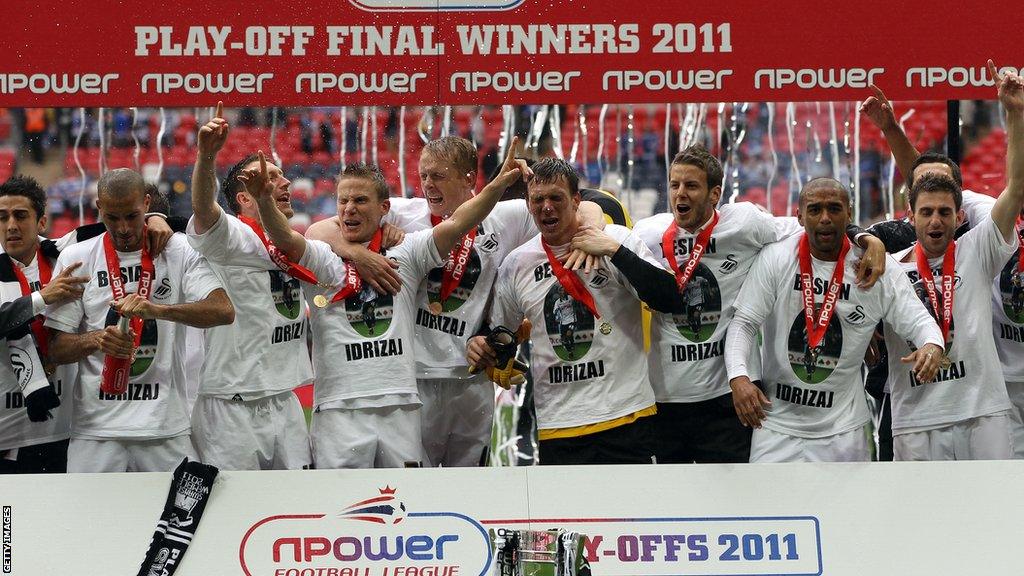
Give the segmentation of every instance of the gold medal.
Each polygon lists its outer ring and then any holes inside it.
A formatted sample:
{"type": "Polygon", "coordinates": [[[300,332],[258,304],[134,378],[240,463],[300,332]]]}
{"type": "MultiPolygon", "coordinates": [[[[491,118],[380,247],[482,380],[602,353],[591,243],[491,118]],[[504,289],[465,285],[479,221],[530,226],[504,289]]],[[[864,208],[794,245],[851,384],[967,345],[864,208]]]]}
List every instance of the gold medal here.
{"type": "Polygon", "coordinates": [[[319,295],[314,296],[313,301],[315,305],[319,308],[325,308],[329,302],[326,296],[322,294],[317,294],[319,295]]]}
{"type": "Polygon", "coordinates": [[[437,301],[432,301],[428,306],[429,311],[434,315],[440,315],[443,310],[442,304],[437,301]]]}
{"type": "Polygon", "coordinates": [[[607,322],[603,322],[600,326],[599,330],[601,334],[605,335],[609,335],[612,331],[612,325],[607,322]]]}
{"type": "Polygon", "coordinates": [[[943,370],[949,369],[952,364],[950,357],[945,353],[943,353],[940,358],[940,368],[943,370]]]}

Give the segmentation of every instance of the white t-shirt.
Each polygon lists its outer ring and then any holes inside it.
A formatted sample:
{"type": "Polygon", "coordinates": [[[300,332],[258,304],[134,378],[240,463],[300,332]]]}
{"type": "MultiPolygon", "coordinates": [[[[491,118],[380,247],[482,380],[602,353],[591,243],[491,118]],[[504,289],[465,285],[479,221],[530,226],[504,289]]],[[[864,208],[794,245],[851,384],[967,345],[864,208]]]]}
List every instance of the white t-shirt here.
{"type": "MultiPolygon", "coordinates": [[[[350,408],[419,403],[415,375],[415,360],[413,342],[416,288],[430,269],[441,264],[431,229],[407,235],[401,244],[387,251],[386,256],[398,260],[402,287],[397,295],[377,294],[366,283],[363,290],[341,302],[329,304],[325,309],[310,305],[313,336],[313,363],[316,380],[314,391],[316,405],[321,409],[341,407],[350,408]]],[[[314,271],[321,282],[337,285],[323,293],[330,300],[344,285],[346,265],[324,242],[310,240],[299,263],[314,271]]],[[[308,286],[305,294],[310,303],[319,292],[308,286]]]]}
{"type": "Polygon", "coordinates": [[[193,248],[204,255],[223,284],[236,310],[234,323],[208,329],[205,333],[205,360],[199,394],[231,398],[237,393],[246,399],[264,397],[293,389],[312,380],[306,333],[307,308],[301,294],[300,282],[286,274],[270,258],[266,248],[252,229],[236,217],[223,213],[218,221],[203,234],[196,234],[194,219],[188,223],[189,241],[193,248]]]}
{"type": "MultiPolygon", "coordinates": [[[[436,378],[463,379],[471,377],[467,369],[464,353],[468,339],[480,329],[486,318],[489,298],[499,266],[511,251],[538,233],[524,200],[512,200],[498,203],[479,226],[466,270],[460,282],[446,302],[440,315],[434,315],[428,308],[429,304],[438,300],[443,273],[443,265],[429,271],[427,277],[419,285],[416,297],[415,332],[416,378],[436,378]]],[[[383,220],[407,232],[412,232],[431,228],[430,211],[425,199],[391,198],[391,211],[383,220]]]]}
{"type": "MultiPolygon", "coordinates": [[[[1007,382],[1024,382],[1024,271],[1020,270],[1019,260],[1020,250],[1018,239],[1018,246],[1009,259],[1003,266],[993,284],[992,292],[993,298],[993,333],[998,355],[1002,366],[1004,376],[1007,382]]],[[[1024,227],[1020,227],[1016,232],[1018,238],[1024,238],[1024,227]]]]}
{"type": "MultiPolygon", "coordinates": [[[[846,432],[862,426],[871,420],[865,398],[861,368],[865,351],[878,321],[884,318],[893,324],[897,332],[921,346],[929,342],[941,343],[941,333],[921,303],[914,296],[911,286],[894,261],[889,260],[884,274],[870,290],[860,290],[855,284],[856,249],[852,247],[846,255],[843,282],[833,315],[816,356],[808,351],[800,278],[798,247],[802,235],[796,235],[764,248],[756,259],[736,300],[735,318],[763,327],[764,345],[762,378],[772,405],[763,426],[774,431],[803,438],[821,438],[846,432]]],[[[836,263],[811,258],[816,303],[823,303],[836,263]]]]}
{"type": "MultiPolygon", "coordinates": [[[[3,401],[0,405],[0,450],[4,450],[68,439],[70,434],[71,402],[71,390],[77,370],[77,365],[59,365],[50,380],[56,389],[61,402],[60,406],[49,411],[53,418],[43,422],[31,422],[28,417],[21,391],[24,383],[20,381],[11,364],[6,359],[12,357],[8,340],[3,337],[0,341],[0,360],[0,393],[3,397],[3,401]]],[[[21,266],[20,262],[12,258],[12,265],[20,267],[33,292],[40,290],[38,258],[34,258],[28,266],[21,266]]],[[[18,292],[11,292],[12,298],[5,298],[3,302],[12,301],[20,296],[20,287],[18,292]]]]}
{"type": "MultiPolygon", "coordinates": [[[[696,333],[691,325],[691,313],[677,315],[652,312],[650,376],[658,402],[698,402],[721,396],[730,392],[725,365],[725,335],[733,314],[733,304],[746,276],[758,253],[765,245],[803,230],[795,218],[776,218],[747,202],[725,204],[719,211],[720,216],[707,247],[682,296],[689,306],[701,306],[691,312],[695,320],[699,314],[700,327],[696,333]]],[[[661,248],[663,235],[673,220],[673,214],[663,213],[638,221],[633,230],[645,243],[662,267],[672,270],[661,248]]],[[[680,268],[684,267],[697,236],[680,227],[676,235],[675,256],[680,268]]]]}
{"type": "MultiPolygon", "coordinates": [[[[79,362],[79,375],[75,386],[72,436],[76,438],[162,438],[188,433],[189,427],[184,369],[185,325],[161,320],[146,320],[143,326],[141,340],[132,369],[127,393],[117,396],[103,394],[99,391],[104,357],[101,352],[93,353],[79,362]]],[[[63,251],[54,269],[54,276],[74,261],[84,262],[75,275],[91,277],[81,299],[47,308],[46,326],[68,333],[85,333],[116,324],[118,316],[109,306],[112,299],[103,242],[102,236],[77,244],[63,251]]],[[[173,236],[161,254],[154,259],[155,274],[150,300],[160,304],[178,304],[202,300],[222,285],[203,258],[181,236],[173,236]]],[[[141,251],[117,253],[124,277],[126,294],[136,292],[141,269],[141,251]]]]}
{"type": "MultiPolygon", "coordinates": [[[[952,363],[949,369],[941,370],[931,383],[918,383],[906,366],[898,359],[910,353],[911,348],[886,325],[886,345],[889,352],[889,383],[891,391],[892,423],[894,434],[926,430],[1009,409],[1010,405],[993,339],[992,320],[992,279],[1014,249],[1016,243],[1007,243],[989,215],[956,241],[953,318],[950,333],[952,340],[949,356],[952,363]]],[[[900,268],[913,284],[917,299],[930,309],[931,305],[919,276],[911,247],[896,254],[900,268]],[[911,262],[901,262],[909,252],[911,256],[911,262]]],[[[929,260],[936,283],[936,294],[941,307],[942,257],[929,260]]]]}
{"type": "MultiPolygon", "coordinates": [[[[625,416],[653,405],[655,401],[648,377],[648,369],[643,347],[641,308],[636,292],[619,270],[606,259],[602,270],[587,274],[576,272],[592,295],[600,318],[595,318],[580,301],[575,304],[574,322],[565,324],[556,319],[555,305],[564,292],[550,267],[539,234],[513,251],[500,267],[490,319],[492,326],[504,326],[515,331],[524,317],[531,321],[531,364],[539,429],[574,427],[602,422],[625,416]]],[[[654,257],[640,239],[624,227],[609,224],[604,231],[642,258],[656,265],[654,257]]],[[[567,247],[553,247],[555,255],[563,254],[567,247]]]]}

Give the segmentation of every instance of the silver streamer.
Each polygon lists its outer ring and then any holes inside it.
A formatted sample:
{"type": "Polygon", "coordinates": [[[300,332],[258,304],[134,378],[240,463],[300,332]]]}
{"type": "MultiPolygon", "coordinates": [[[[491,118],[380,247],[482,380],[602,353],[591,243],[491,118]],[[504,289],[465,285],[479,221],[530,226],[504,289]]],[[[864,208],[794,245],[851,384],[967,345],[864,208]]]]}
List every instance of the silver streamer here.
{"type": "Polygon", "coordinates": [[[786,215],[792,215],[794,189],[799,190],[802,181],[799,168],[799,164],[795,144],[795,128],[796,124],[795,111],[795,103],[789,102],[786,108],[786,123],[787,139],[789,144],[791,156],[791,172],[787,201],[787,210],[786,215]]]}
{"type": "Polygon", "coordinates": [[[499,158],[504,158],[507,153],[507,148],[514,134],[515,111],[514,106],[508,105],[502,105],[502,119],[503,127],[499,141],[499,158]]]}
{"type": "Polygon", "coordinates": [[[580,147],[581,125],[583,118],[583,105],[580,105],[577,110],[574,127],[573,143],[570,149],[569,160],[570,164],[577,165],[577,159],[580,147]]]}
{"type": "Polygon", "coordinates": [[[445,106],[442,108],[442,112],[443,116],[442,119],[441,136],[447,136],[451,135],[452,131],[452,112],[453,114],[452,106],[445,106]]]}
{"type": "Polygon", "coordinates": [[[79,157],[79,148],[82,137],[85,130],[86,120],[86,116],[85,107],[79,109],[79,127],[74,144],[73,152],[73,156],[75,163],[80,175],[80,188],[78,201],[79,221],[79,226],[84,225],[84,199],[87,183],[87,175],[79,157]]]}
{"type": "Polygon", "coordinates": [[[604,152],[605,137],[604,136],[605,120],[609,104],[603,104],[600,109],[598,121],[599,122],[598,131],[598,141],[599,139],[597,154],[599,174],[598,177],[598,182],[601,182],[607,169],[607,159],[604,152]]]}
{"type": "Polygon", "coordinates": [[[276,149],[276,135],[278,127],[278,108],[274,107],[272,110],[272,118],[271,129],[269,137],[269,146],[272,160],[278,167],[283,169],[282,163],[276,149]]]}
{"type": "Polygon", "coordinates": [[[370,109],[370,120],[371,124],[370,129],[371,155],[372,163],[377,166],[378,162],[378,141],[377,112],[377,107],[373,105],[370,109]]]}
{"type": "Polygon", "coordinates": [[[561,133],[561,124],[560,107],[557,105],[552,105],[548,119],[552,142],[552,146],[555,156],[559,159],[565,159],[563,148],[561,133]]]}
{"type": "Polygon", "coordinates": [[[134,167],[136,171],[141,173],[140,162],[141,146],[136,133],[136,129],[138,113],[138,107],[130,107],[132,114],[131,133],[134,144],[133,157],[134,167]]]}
{"type": "Polygon", "coordinates": [[[616,149],[616,156],[615,173],[618,174],[618,188],[621,192],[624,186],[623,169],[623,154],[624,156],[622,141],[623,128],[622,123],[622,104],[616,104],[616,131],[615,135],[616,149]]]}
{"type": "MultiPolygon", "coordinates": [[[[670,149],[670,141],[672,122],[672,116],[671,112],[672,108],[672,104],[665,104],[665,125],[663,137],[664,156],[665,164],[665,180],[666,184],[670,180],[671,161],[672,157],[670,149]]],[[[681,131],[680,133],[680,140],[681,138],[681,131]]]]}
{"type": "Polygon", "coordinates": [[[434,118],[434,114],[431,107],[425,107],[418,126],[418,132],[422,141],[425,143],[429,142],[433,138],[434,118]]]}
{"type": "Polygon", "coordinates": [[[405,134],[406,112],[406,106],[402,105],[399,111],[399,126],[398,149],[398,166],[401,192],[402,196],[407,198],[412,196],[408,190],[406,179],[405,158],[405,134]]]}
{"type": "Polygon", "coordinates": [[[107,170],[106,161],[106,133],[105,108],[101,107],[98,110],[99,151],[98,166],[100,176],[103,176],[107,170]]]}
{"type": "Polygon", "coordinates": [[[530,130],[525,142],[523,151],[525,155],[537,158],[539,145],[545,126],[549,112],[549,105],[544,105],[539,107],[535,107],[532,113],[531,126],[530,130]]]}
{"type": "Polygon", "coordinates": [[[581,163],[584,168],[584,173],[587,173],[587,167],[589,160],[589,147],[588,126],[585,105],[581,105],[579,112],[580,131],[582,142],[581,163]]]}
{"type": "Polygon", "coordinates": [[[632,210],[632,204],[633,190],[632,186],[635,166],[635,144],[634,107],[631,103],[627,108],[626,133],[626,149],[625,153],[627,169],[626,168],[625,190],[629,192],[626,196],[627,206],[627,210],[632,210]]]}
{"type": "MultiPolygon", "coordinates": [[[[340,147],[339,154],[340,168],[343,172],[346,167],[347,153],[347,106],[342,106],[340,109],[340,147]]],[[[404,137],[404,132],[403,132],[400,139],[401,144],[404,137]]]]}
{"type": "Polygon", "coordinates": [[[732,167],[730,181],[732,192],[728,203],[734,203],[740,193],[739,162],[739,149],[745,139],[746,131],[745,123],[742,129],[739,128],[739,118],[746,115],[749,105],[748,103],[733,103],[733,109],[730,122],[730,142],[729,161],[732,167]],[[740,109],[738,115],[736,109],[738,105],[740,109]]]}
{"type": "Polygon", "coordinates": [[[853,187],[852,187],[854,215],[854,223],[859,224],[861,220],[860,215],[860,207],[861,203],[860,194],[860,118],[861,114],[859,106],[855,107],[854,130],[854,140],[853,187]]]}
{"type": "Polygon", "coordinates": [[[367,143],[369,127],[368,125],[369,119],[369,106],[362,106],[361,108],[360,137],[359,143],[360,151],[360,162],[365,164],[367,161],[367,143]]]}
{"type": "Polygon", "coordinates": [[[156,182],[159,182],[162,177],[162,174],[164,165],[162,141],[166,131],[167,125],[167,120],[165,108],[161,107],[159,108],[160,118],[160,126],[157,137],[158,166],[156,182]]]}

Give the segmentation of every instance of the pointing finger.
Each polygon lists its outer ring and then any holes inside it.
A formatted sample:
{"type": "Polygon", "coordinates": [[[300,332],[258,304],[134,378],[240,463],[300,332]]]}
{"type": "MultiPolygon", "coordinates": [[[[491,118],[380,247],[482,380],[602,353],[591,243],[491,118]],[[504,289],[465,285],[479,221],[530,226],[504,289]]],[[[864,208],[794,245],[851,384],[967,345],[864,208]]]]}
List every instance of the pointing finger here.
{"type": "Polygon", "coordinates": [[[216,118],[223,118],[223,103],[222,101],[218,101],[216,108],[216,110],[214,116],[216,118]]]}
{"type": "Polygon", "coordinates": [[[1003,77],[999,72],[994,63],[992,59],[988,59],[987,63],[989,70],[995,82],[1001,82],[1003,77]]]}

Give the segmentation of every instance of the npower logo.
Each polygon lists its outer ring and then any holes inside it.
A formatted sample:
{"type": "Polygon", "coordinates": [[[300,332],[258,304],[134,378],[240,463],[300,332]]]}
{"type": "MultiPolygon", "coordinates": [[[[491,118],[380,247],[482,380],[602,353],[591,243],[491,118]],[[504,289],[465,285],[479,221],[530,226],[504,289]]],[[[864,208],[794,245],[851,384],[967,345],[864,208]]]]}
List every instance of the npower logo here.
{"type": "Polygon", "coordinates": [[[369,11],[493,11],[510,10],[522,4],[525,0],[349,0],[352,4],[361,9],[369,11]]]}
{"type": "Polygon", "coordinates": [[[283,514],[266,517],[253,524],[243,536],[239,549],[240,566],[246,576],[486,576],[492,560],[492,547],[486,530],[473,518],[454,512],[409,511],[397,495],[397,489],[386,487],[378,490],[379,494],[356,502],[338,511],[308,514],[283,514]]]}

